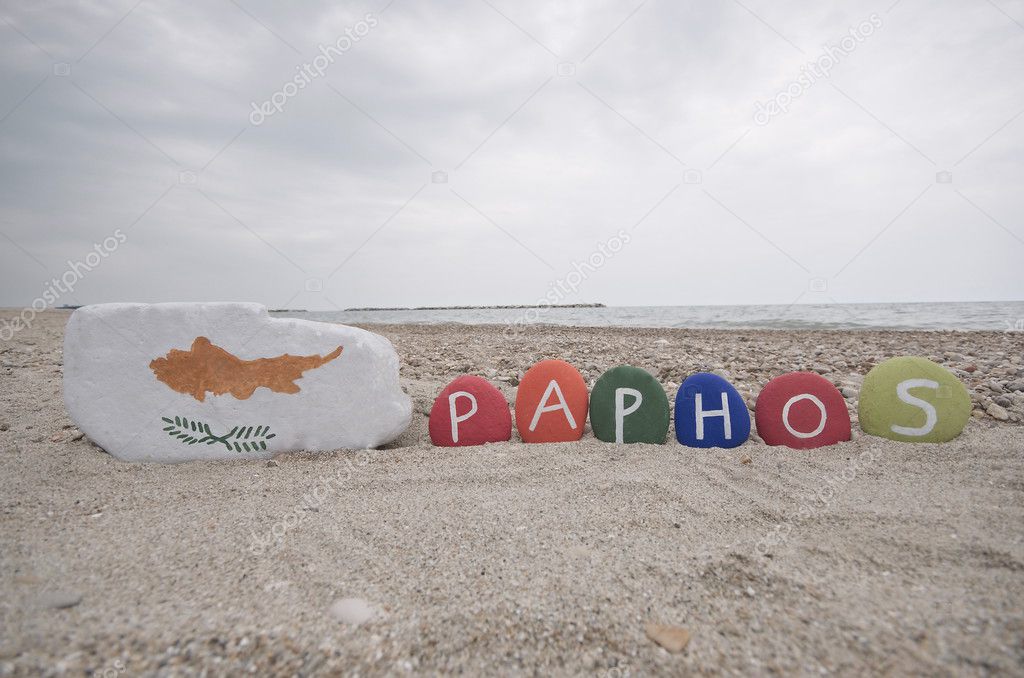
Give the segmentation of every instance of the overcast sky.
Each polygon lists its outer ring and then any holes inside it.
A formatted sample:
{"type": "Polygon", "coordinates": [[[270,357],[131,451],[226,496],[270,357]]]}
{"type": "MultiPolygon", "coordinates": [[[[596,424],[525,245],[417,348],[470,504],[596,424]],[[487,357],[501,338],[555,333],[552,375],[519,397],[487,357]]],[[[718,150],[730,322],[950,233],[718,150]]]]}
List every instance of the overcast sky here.
{"type": "Polygon", "coordinates": [[[256,0],[77,2],[23,1],[0,6],[0,306],[27,305],[98,246],[106,256],[90,271],[77,266],[73,288],[56,302],[247,300],[294,308],[533,303],[563,280],[559,302],[597,301],[619,305],[1024,299],[1024,2],[1007,0],[832,2],[729,1],[531,2],[504,0],[283,3],[256,0]],[[630,240],[591,271],[566,277],[622,232],[630,240]],[[313,60],[330,44],[333,63],[313,60]]]}

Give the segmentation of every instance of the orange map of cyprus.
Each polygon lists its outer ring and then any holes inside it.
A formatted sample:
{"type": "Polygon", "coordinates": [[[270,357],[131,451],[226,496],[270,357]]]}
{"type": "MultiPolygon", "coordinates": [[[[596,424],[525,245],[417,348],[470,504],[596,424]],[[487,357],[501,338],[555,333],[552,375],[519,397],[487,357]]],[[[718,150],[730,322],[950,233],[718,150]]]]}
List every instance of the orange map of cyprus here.
{"type": "Polygon", "coordinates": [[[263,358],[252,360],[242,360],[222,348],[212,344],[208,338],[200,336],[195,339],[189,351],[171,349],[166,356],[154,359],[149,365],[157,379],[176,391],[192,396],[199,401],[204,401],[207,392],[217,395],[229,393],[238,399],[248,399],[258,387],[265,387],[277,393],[292,394],[299,392],[300,388],[294,382],[303,376],[304,372],[321,367],[339,357],[344,349],[340,346],[328,355],[294,356],[287,354],[271,358],[263,358]]]}

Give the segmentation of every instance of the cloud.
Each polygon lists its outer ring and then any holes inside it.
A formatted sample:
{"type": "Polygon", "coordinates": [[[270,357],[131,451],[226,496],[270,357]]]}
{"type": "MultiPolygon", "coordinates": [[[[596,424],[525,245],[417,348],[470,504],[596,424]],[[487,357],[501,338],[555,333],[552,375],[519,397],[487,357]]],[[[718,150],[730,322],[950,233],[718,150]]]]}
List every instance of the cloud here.
{"type": "Polygon", "coordinates": [[[915,0],[875,7],[796,3],[513,3],[502,0],[281,5],[250,0],[193,6],[159,0],[114,3],[35,3],[3,11],[0,29],[0,306],[27,305],[55,275],[119,227],[128,241],[81,281],[65,303],[235,299],[317,309],[357,306],[530,303],[620,228],[634,234],[629,245],[566,300],[625,304],[759,303],[1019,299],[1024,291],[1022,198],[1024,9],[1017,3],[935,6],[915,0]],[[756,106],[784,93],[807,68],[874,14],[881,25],[765,125],[754,121],[756,106]],[[308,80],[257,126],[249,115],[304,72],[308,80]],[[316,78],[307,76],[314,59],[347,35],[351,41],[316,78]],[[354,39],[369,15],[373,25],[354,39]]]}

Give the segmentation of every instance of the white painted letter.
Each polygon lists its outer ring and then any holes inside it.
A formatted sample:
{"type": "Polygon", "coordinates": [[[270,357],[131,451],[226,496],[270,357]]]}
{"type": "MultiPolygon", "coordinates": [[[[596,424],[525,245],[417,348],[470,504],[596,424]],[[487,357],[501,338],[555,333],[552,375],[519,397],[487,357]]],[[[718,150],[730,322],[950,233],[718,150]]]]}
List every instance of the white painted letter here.
{"type": "Polygon", "coordinates": [[[632,388],[626,388],[624,387],[615,389],[615,443],[624,443],[624,417],[633,413],[642,405],[643,397],[640,391],[632,388]],[[634,401],[627,409],[624,404],[626,394],[634,397],[634,401]]]}
{"type": "Polygon", "coordinates": [[[821,433],[826,425],[827,419],[827,414],[825,406],[820,399],[811,394],[804,393],[794,396],[787,401],[782,412],[782,417],[783,423],[787,431],[795,437],[805,439],[814,437],[821,433]],[[797,402],[803,400],[809,400],[817,406],[821,413],[821,417],[818,426],[811,433],[800,432],[794,429],[791,425],[788,418],[791,407],[797,402]]]}
{"type": "Polygon", "coordinates": [[[728,394],[724,392],[721,395],[721,410],[703,410],[702,403],[702,393],[698,392],[695,397],[696,433],[697,440],[704,440],[704,418],[709,417],[721,416],[724,420],[724,436],[726,440],[731,439],[731,420],[728,405],[728,394]]]}
{"type": "Polygon", "coordinates": [[[908,404],[917,406],[926,412],[926,421],[924,426],[917,428],[892,425],[891,430],[895,433],[908,436],[924,436],[932,431],[937,422],[937,412],[932,404],[910,394],[908,389],[919,387],[925,387],[938,390],[939,385],[936,381],[925,379],[910,379],[900,382],[897,386],[897,393],[900,400],[908,404]]]}
{"type": "Polygon", "coordinates": [[[478,406],[476,398],[470,393],[463,391],[454,392],[449,395],[449,405],[451,425],[451,436],[453,442],[459,442],[458,423],[469,419],[477,412],[478,406]],[[463,415],[457,416],[456,400],[460,397],[464,397],[469,399],[471,403],[471,407],[469,411],[463,415]]]}
{"type": "Polygon", "coordinates": [[[548,385],[539,403],[531,422],[529,426],[529,431],[534,432],[543,413],[555,411],[559,410],[563,410],[566,418],[572,429],[578,428],[576,422],[567,404],[565,403],[563,395],[559,385],[556,380],[551,380],[548,385]],[[558,397],[558,403],[550,406],[545,405],[553,391],[558,397]]]}

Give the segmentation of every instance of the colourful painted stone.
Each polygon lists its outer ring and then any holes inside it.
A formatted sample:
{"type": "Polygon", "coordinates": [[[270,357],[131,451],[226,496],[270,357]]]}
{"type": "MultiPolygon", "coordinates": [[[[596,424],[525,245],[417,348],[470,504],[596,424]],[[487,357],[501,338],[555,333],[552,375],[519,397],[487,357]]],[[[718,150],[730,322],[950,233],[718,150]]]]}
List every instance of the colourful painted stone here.
{"type": "Polygon", "coordinates": [[[669,405],[661,384],[650,374],[642,369],[629,366],[619,366],[606,371],[595,384],[590,401],[591,424],[595,437],[605,442],[626,443],[650,443],[663,444],[667,434],[669,422],[669,405]]]}
{"type": "Polygon", "coordinates": [[[525,373],[518,387],[515,405],[515,421],[522,440],[529,443],[559,442],[578,440],[582,437],[587,417],[589,396],[586,383],[580,373],[569,363],[559,360],[545,360],[534,365],[525,373]]]}
{"type": "Polygon", "coordinates": [[[904,442],[945,442],[953,439],[961,433],[971,415],[971,399],[964,385],[950,372],[936,363],[925,358],[905,356],[889,359],[873,367],[865,377],[860,393],[858,409],[860,426],[868,434],[904,442]]]}
{"type": "Polygon", "coordinates": [[[830,445],[851,439],[851,421],[844,397],[831,382],[816,373],[806,372],[792,372],[777,377],[768,382],[758,395],[755,416],[758,435],[769,445],[781,445],[798,449],[809,449],[830,445]]]}
{"type": "Polygon", "coordinates": [[[490,442],[508,441],[511,437],[511,416],[507,402],[499,390],[480,376],[466,375],[457,378],[444,388],[434,402],[429,418],[428,427],[432,443],[442,447],[479,445],[490,442]]]}
{"type": "Polygon", "coordinates": [[[734,387],[722,377],[708,373],[697,373],[684,380],[678,391],[675,404],[675,423],[677,440],[684,445],[701,448],[721,447],[726,448],[737,447],[748,439],[750,431],[750,417],[745,402],[734,387]]]}

